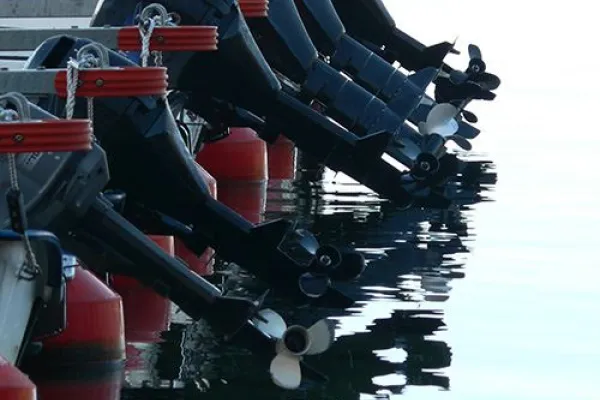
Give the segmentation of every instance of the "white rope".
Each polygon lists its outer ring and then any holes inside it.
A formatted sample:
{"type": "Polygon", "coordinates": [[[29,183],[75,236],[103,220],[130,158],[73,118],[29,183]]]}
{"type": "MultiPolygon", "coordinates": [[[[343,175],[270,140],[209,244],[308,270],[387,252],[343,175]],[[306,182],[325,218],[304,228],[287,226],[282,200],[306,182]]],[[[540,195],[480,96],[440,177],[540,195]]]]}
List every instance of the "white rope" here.
{"type": "MultiPolygon", "coordinates": [[[[25,245],[26,255],[25,263],[19,271],[18,274],[21,278],[29,280],[33,279],[41,273],[41,269],[34,253],[27,233],[26,232],[21,235],[24,245],[25,245]]],[[[9,174],[10,187],[21,195],[18,178],[18,171],[16,163],[16,157],[14,153],[7,154],[9,174]]],[[[0,105],[0,122],[12,122],[20,120],[19,114],[14,110],[4,108],[0,105]]]]}
{"type": "Polygon", "coordinates": [[[159,67],[163,65],[163,53],[160,51],[150,51],[150,44],[155,28],[165,26],[172,26],[176,25],[173,15],[169,14],[164,6],[157,3],[153,3],[144,8],[139,15],[140,18],[138,27],[142,41],[141,58],[141,67],[148,67],[148,61],[150,54],[154,54],[154,64],[159,67]]]}
{"type": "MultiPolygon", "coordinates": [[[[66,110],[66,119],[70,120],[73,118],[76,102],[76,94],[79,84],[79,73],[82,69],[97,68],[102,66],[102,62],[101,57],[96,57],[90,52],[84,52],[78,56],[78,60],[70,59],[67,64],[67,99],[65,108],[66,110]]],[[[93,133],[94,121],[94,103],[92,97],[87,97],[87,118],[91,121],[92,131],[93,133]]],[[[94,139],[96,138],[92,135],[94,139]]]]}
{"type": "Polygon", "coordinates": [[[139,29],[142,40],[141,59],[141,67],[148,67],[149,58],[151,54],[154,56],[154,62],[155,66],[162,66],[163,62],[163,53],[160,51],[150,51],[151,38],[156,27],[164,26],[161,15],[157,15],[140,22],[139,29]]]}
{"type": "Polygon", "coordinates": [[[157,18],[153,17],[145,21],[141,21],[139,27],[140,34],[142,39],[141,60],[141,67],[148,67],[148,61],[150,54],[150,44],[151,38],[157,22],[157,18]]]}

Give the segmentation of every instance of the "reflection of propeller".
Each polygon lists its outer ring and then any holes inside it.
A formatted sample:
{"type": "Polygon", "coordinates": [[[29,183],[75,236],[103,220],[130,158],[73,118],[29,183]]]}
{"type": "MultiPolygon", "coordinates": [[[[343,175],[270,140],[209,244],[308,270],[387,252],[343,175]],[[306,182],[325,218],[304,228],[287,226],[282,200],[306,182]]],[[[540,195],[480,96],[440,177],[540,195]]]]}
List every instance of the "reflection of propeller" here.
{"type": "Polygon", "coordinates": [[[259,330],[277,340],[276,348],[277,356],[271,361],[270,372],[274,383],[285,389],[295,389],[299,387],[302,379],[301,363],[303,356],[320,354],[326,351],[332,344],[335,338],[333,322],[324,319],[316,323],[308,329],[301,326],[294,326],[288,327],[280,315],[270,309],[265,309],[260,311],[253,321],[259,330]]]}
{"type": "MultiPolygon", "coordinates": [[[[454,70],[445,76],[448,79],[442,79],[437,82],[435,93],[437,103],[453,103],[461,110],[467,102],[474,99],[493,100],[496,95],[492,92],[500,86],[501,81],[497,75],[486,72],[487,66],[482,57],[481,51],[478,46],[471,44],[467,47],[470,59],[468,67],[465,71],[454,70]]],[[[477,122],[477,118],[473,113],[466,111],[462,111],[462,114],[468,122],[477,122]]]]}
{"type": "Polygon", "coordinates": [[[299,286],[303,293],[309,297],[316,298],[320,297],[325,294],[332,281],[349,281],[355,279],[363,272],[365,264],[364,258],[361,253],[353,252],[342,252],[335,247],[330,245],[320,245],[313,234],[303,229],[296,230],[299,244],[307,251],[314,256],[313,261],[307,272],[300,276],[299,281],[299,286]]]}

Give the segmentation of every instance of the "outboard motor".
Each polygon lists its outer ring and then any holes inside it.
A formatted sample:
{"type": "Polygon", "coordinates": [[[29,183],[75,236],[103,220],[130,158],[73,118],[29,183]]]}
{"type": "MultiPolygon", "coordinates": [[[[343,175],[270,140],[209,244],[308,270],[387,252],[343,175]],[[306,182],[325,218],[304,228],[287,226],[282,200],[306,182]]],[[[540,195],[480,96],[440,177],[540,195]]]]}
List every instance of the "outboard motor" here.
{"type": "Polygon", "coordinates": [[[398,62],[406,69],[414,71],[433,66],[438,67],[442,65],[446,56],[453,51],[453,43],[445,42],[427,47],[397,28],[394,19],[387,10],[382,0],[332,0],[335,7],[344,24],[349,35],[356,38],[381,55],[390,63],[398,62]],[[385,50],[381,49],[385,46],[385,50]]]}
{"type": "MultiPolygon", "coordinates": [[[[387,105],[368,91],[340,73],[330,65],[319,58],[319,52],[308,35],[293,0],[270,0],[268,17],[252,19],[248,22],[263,53],[273,68],[300,86],[297,91],[283,79],[284,88],[310,104],[315,99],[324,104],[326,113],[347,128],[361,135],[382,131],[392,132],[400,146],[394,140],[387,149],[388,153],[400,162],[412,168],[415,177],[421,177],[424,172],[434,173],[438,171],[439,163],[426,170],[419,169],[419,155],[422,149],[400,130],[404,122],[419,104],[424,95],[424,91],[437,75],[438,69],[428,68],[408,78],[402,75],[400,79],[389,83],[395,87],[389,89],[395,93],[387,105]]],[[[335,30],[330,24],[329,29],[335,30]]]]}
{"type": "Polygon", "coordinates": [[[129,24],[142,9],[152,3],[158,3],[177,16],[182,25],[209,25],[218,26],[219,38],[219,50],[212,53],[173,53],[164,57],[164,65],[168,66],[171,85],[188,96],[186,107],[199,115],[217,116],[230,125],[252,126],[267,141],[273,141],[279,134],[283,134],[293,141],[299,149],[309,154],[319,162],[336,171],[341,171],[402,207],[409,207],[416,196],[429,199],[431,204],[438,207],[447,207],[449,203],[446,198],[432,194],[428,186],[414,179],[406,172],[387,162],[382,156],[394,133],[387,131],[372,132],[366,136],[359,138],[283,90],[278,79],[264,59],[249,30],[235,0],[220,0],[214,1],[160,0],[153,2],[146,0],[101,0],[91,24],[97,26],[129,24]]]}
{"type": "MultiPolygon", "coordinates": [[[[469,45],[469,54],[470,60],[468,68],[464,72],[456,70],[444,63],[444,59],[449,52],[457,53],[452,43],[445,42],[430,46],[426,46],[397,28],[394,20],[381,0],[332,0],[335,7],[349,34],[357,39],[370,49],[391,63],[398,62],[407,70],[418,70],[429,67],[442,67],[443,73],[436,81],[435,99],[439,103],[450,102],[462,110],[472,100],[480,99],[485,100],[493,100],[496,95],[492,92],[500,86],[501,82],[497,76],[486,72],[487,66],[483,60],[480,49],[474,45],[469,45]]],[[[473,114],[464,110],[463,115],[468,122],[477,122],[477,117],[473,114]]],[[[419,119],[424,120],[424,112],[421,111],[419,119]]]]}
{"type": "MultiPolygon", "coordinates": [[[[233,297],[224,297],[217,288],[193,272],[185,265],[166,253],[114,209],[112,204],[100,192],[109,180],[107,155],[95,142],[88,151],[24,153],[15,161],[16,174],[19,184],[17,201],[10,201],[10,207],[0,207],[0,220],[20,230],[25,227],[25,221],[33,228],[50,230],[56,233],[65,249],[77,255],[87,265],[110,265],[113,272],[132,276],[173,301],[187,314],[195,319],[205,319],[229,339],[240,340],[261,356],[276,357],[276,338],[271,331],[272,326],[280,327],[281,317],[271,311],[269,318],[258,315],[264,296],[256,301],[233,297]]],[[[58,124],[55,116],[20,98],[19,114],[27,113],[32,121],[48,121],[49,126],[58,124]]],[[[54,141],[59,143],[76,132],[77,124],[87,123],[88,148],[91,141],[89,121],[74,120],[67,127],[72,129],[54,141]]],[[[14,177],[6,168],[0,171],[0,186],[13,187],[14,177]]],[[[320,331],[319,339],[331,344],[333,338],[330,332],[320,331]]],[[[320,379],[324,377],[308,368],[302,363],[303,370],[311,377],[320,379]]],[[[282,368],[275,368],[274,381],[278,381],[278,374],[287,374],[282,368]]],[[[26,136],[20,151],[28,148],[29,141],[26,136]]],[[[49,135],[43,135],[41,142],[49,142],[49,135]]],[[[56,251],[54,245],[48,252],[56,251]]]]}
{"type": "MultiPolygon", "coordinates": [[[[364,261],[356,262],[355,256],[342,254],[333,267],[337,271],[335,275],[323,273],[324,269],[319,257],[293,244],[293,224],[281,219],[256,226],[210,196],[203,178],[198,171],[195,161],[183,142],[173,115],[162,97],[142,96],[122,98],[98,98],[94,100],[95,136],[106,151],[111,174],[108,188],[126,192],[125,216],[145,231],[157,234],[172,234],[182,239],[189,249],[200,255],[210,246],[225,260],[234,262],[255,275],[276,290],[302,301],[317,300],[322,306],[346,308],[354,302],[331,286],[331,278],[336,277],[340,280],[353,280],[363,271],[364,261]],[[295,248],[293,255],[288,248],[295,248]]],[[[89,40],[63,36],[47,39],[26,63],[26,69],[65,68],[69,59],[78,57],[77,50],[88,44],[89,40]]],[[[118,53],[107,50],[110,66],[138,68],[134,63],[118,53]]],[[[64,102],[54,95],[38,103],[55,114],[64,109],[64,102]]],[[[85,115],[87,111],[86,103],[79,103],[74,115],[85,115]]]]}
{"type": "MultiPolygon", "coordinates": [[[[296,4],[305,26],[313,41],[321,54],[328,57],[331,66],[349,75],[360,85],[386,102],[391,109],[402,116],[403,110],[398,110],[397,96],[406,95],[406,83],[408,78],[395,67],[347,34],[344,26],[330,0],[295,0],[296,4]]],[[[479,132],[470,125],[460,121],[460,128],[456,134],[465,138],[475,138],[479,132]]],[[[422,121],[417,118],[423,113],[412,113],[408,119],[413,123],[418,125],[422,121]]],[[[466,98],[475,96],[484,89],[475,85],[472,92],[464,94],[466,98]]],[[[461,147],[469,147],[460,137],[454,136],[461,147]]],[[[402,129],[412,129],[405,124],[402,129]]],[[[417,144],[421,145],[422,140],[416,140],[417,144]]],[[[407,136],[411,138],[415,137],[407,133],[407,136]]]]}

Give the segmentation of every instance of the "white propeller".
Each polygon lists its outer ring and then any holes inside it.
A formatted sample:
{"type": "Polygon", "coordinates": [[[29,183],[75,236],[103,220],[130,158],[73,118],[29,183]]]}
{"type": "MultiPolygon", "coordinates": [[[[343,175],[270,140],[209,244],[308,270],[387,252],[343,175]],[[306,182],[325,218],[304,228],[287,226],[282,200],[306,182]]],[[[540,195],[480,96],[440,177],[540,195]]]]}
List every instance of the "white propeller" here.
{"type": "Polygon", "coordinates": [[[333,322],[324,319],[319,321],[307,329],[301,326],[294,326],[288,327],[282,317],[271,309],[264,309],[259,312],[257,317],[253,321],[257,328],[277,340],[276,347],[277,356],[271,361],[270,371],[273,382],[284,389],[295,389],[299,387],[302,379],[300,363],[304,355],[314,355],[323,353],[331,346],[335,338],[333,322]]]}
{"type": "Polygon", "coordinates": [[[429,113],[425,122],[419,123],[419,132],[425,136],[435,134],[442,136],[447,140],[452,140],[463,149],[468,151],[472,149],[471,143],[463,137],[459,135],[455,135],[459,129],[459,125],[456,118],[460,111],[454,105],[447,103],[442,103],[433,107],[429,113]]]}

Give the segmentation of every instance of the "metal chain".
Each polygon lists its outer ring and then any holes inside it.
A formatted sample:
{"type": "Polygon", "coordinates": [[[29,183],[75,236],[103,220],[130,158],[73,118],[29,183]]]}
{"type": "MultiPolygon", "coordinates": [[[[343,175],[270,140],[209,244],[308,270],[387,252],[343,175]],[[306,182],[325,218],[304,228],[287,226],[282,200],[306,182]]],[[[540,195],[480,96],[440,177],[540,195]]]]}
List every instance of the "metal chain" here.
{"type": "MultiPolygon", "coordinates": [[[[41,273],[41,269],[34,254],[27,232],[21,235],[25,247],[26,257],[25,262],[17,274],[23,279],[32,280],[41,273]]],[[[16,157],[14,153],[7,154],[10,185],[11,189],[20,192],[18,177],[18,171],[16,161],[16,157]]],[[[19,114],[13,110],[4,108],[0,106],[0,122],[10,122],[19,120],[20,118],[19,114]]]]}

